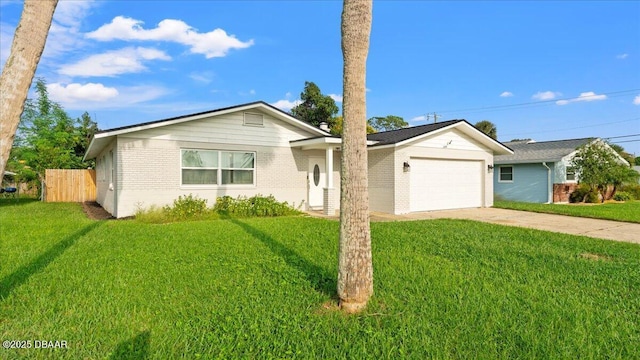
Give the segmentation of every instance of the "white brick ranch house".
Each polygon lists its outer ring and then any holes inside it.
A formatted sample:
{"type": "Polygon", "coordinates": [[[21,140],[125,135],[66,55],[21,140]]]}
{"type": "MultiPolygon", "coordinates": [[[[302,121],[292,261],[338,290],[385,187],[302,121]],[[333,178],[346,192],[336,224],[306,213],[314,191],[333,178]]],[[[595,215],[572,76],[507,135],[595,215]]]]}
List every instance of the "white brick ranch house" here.
{"type": "MultiPolygon", "coordinates": [[[[286,201],[304,210],[321,210],[332,215],[339,206],[341,139],[308,124],[264,102],[260,101],[221,109],[101,131],[95,134],[85,154],[85,159],[96,159],[97,201],[114,216],[119,218],[133,215],[138,207],[161,206],[172,203],[178,196],[192,194],[208,200],[209,206],[220,196],[272,195],[280,201],[286,201]]],[[[487,207],[493,205],[493,155],[512,153],[510,149],[481,132],[463,119],[443,122],[372,134],[368,138],[370,209],[376,211],[398,214],[411,212],[471,207],[487,207]]]]}

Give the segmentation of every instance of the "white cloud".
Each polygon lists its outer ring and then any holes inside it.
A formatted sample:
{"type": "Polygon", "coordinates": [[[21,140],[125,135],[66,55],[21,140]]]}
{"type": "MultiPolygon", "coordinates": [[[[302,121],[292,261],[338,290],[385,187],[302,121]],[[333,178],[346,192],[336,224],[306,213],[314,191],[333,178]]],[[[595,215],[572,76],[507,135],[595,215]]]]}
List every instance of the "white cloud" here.
{"type": "MultiPolygon", "coordinates": [[[[68,54],[76,50],[84,47],[86,42],[80,32],[80,27],[84,19],[97,3],[92,0],[75,0],[73,1],[59,1],[55,11],[50,29],[48,35],[45,48],[42,56],[43,60],[58,59],[61,55],[68,54]]],[[[9,55],[11,43],[12,42],[16,24],[0,23],[0,64],[4,65],[4,63],[9,55]]],[[[0,0],[0,4],[5,5],[12,3],[5,0],[0,0]]],[[[46,61],[41,61],[41,64],[46,64],[46,61]]]]}
{"type": "Polygon", "coordinates": [[[298,105],[303,102],[300,100],[296,100],[292,101],[285,99],[281,100],[279,100],[275,102],[270,104],[271,105],[282,110],[287,111],[291,110],[294,107],[298,105]]]}
{"type": "Polygon", "coordinates": [[[129,47],[121,49],[107,52],[90,56],[74,64],[63,65],[58,72],[63,75],[88,77],[99,76],[106,76],[111,77],[127,73],[136,73],[148,69],[144,66],[143,61],[159,60],[171,60],[171,58],[162,51],[156,49],[139,47],[137,48],[129,47]]]}
{"type": "Polygon", "coordinates": [[[214,75],[211,71],[208,71],[204,72],[193,72],[188,76],[194,81],[206,84],[212,83],[214,75]]]}
{"type": "Polygon", "coordinates": [[[542,92],[539,92],[533,95],[532,98],[533,99],[541,101],[550,100],[562,95],[560,92],[546,91],[542,92]]]}
{"type": "Polygon", "coordinates": [[[616,56],[617,59],[621,59],[622,60],[627,58],[628,56],[628,54],[626,53],[622,54],[620,54],[616,56]]]}
{"type": "Polygon", "coordinates": [[[343,97],[342,95],[334,94],[328,94],[328,96],[334,100],[336,102],[341,103],[343,101],[343,97]]]}
{"type": "Polygon", "coordinates": [[[52,100],[65,104],[90,101],[95,102],[103,102],[117,97],[119,93],[118,90],[112,87],[106,87],[102,84],[98,83],[88,83],[83,85],[78,83],[73,83],[65,85],[59,83],[47,84],[47,89],[52,100]]]}
{"type": "Polygon", "coordinates": [[[155,29],[142,29],[143,21],[121,16],[116,16],[111,23],[104,25],[92,32],[86,34],[87,38],[103,41],[119,40],[132,41],[165,41],[178,43],[184,45],[189,46],[192,53],[205,55],[206,58],[222,57],[226,56],[229,50],[248,48],[254,44],[253,40],[249,40],[245,42],[240,41],[233,35],[229,35],[222,29],[216,29],[206,33],[201,33],[181,20],[167,19],[161,21],[155,29]]]}
{"type": "Polygon", "coordinates": [[[566,105],[570,103],[575,102],[588,101],[586,102],[593,101],[603,100],[607,99],[607,95],[598,95],[593,92],[585,92],[578,95],[580,96],[575,98],[564,100],[555,101],[557,105],[566,105]]]}
{"type": "Polygon", "coordinates": [[[426,116],[424,115],[420,115],[422,116],[418,116],[411,119],[410,121],[413,122],[425,121],[426,120],[426,116]]]}
{"type": "Polygon", "coordinates": [[[256,94],[256,91],[253,89],[251,89],[247,92],[242,91],[238,92],[238,95],[243,96],[252,96],[256,94]]]}
{"type": "Polygon", "coordinates": [[[372,90],[370,88],[366,88],[366,92],[371,92],[372,90]]]}
{"type": "Polygon", "coordinates": [[[513,92],[505,91],[503,92],[498,96],[503,97],[510,97],[514,96],[513,92]]]}
{"type": "Polygon", "coordinates": [[[640,95],[638,95],[634,98],[633,103],[635,105],[640,105],[640,95]]]}
{"type": "Polygon", "coordinates": [[[80,32],[82,22],[96,4],[93,0],[79,0],[77,1],[59,1],[55,11],[52,23],[49,32],[43,56],[43,58],[56,58],[71,51],[84,47],[87,44],[80,32]]]}
{"type": "Polygon", "coordinates": [[[66,85],[59,83],[47,84],[47,88],[52,99],[60,104],[67,110],[77,110],[86,111],[100,109],[111,110],[125,108],[135,105],[138,110],[142,104],[161,97],[169,93],[168,89],[162,87],[146,85],[114,88],[105,86],[99,83],[92,83],[82,84],[74,83],[66,85]]]}

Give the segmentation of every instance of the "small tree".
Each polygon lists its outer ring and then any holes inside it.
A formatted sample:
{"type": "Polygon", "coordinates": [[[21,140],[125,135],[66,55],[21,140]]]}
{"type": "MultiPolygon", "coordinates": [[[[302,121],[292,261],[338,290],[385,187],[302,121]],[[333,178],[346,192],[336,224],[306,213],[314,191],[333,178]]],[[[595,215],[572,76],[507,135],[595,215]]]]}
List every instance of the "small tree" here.
{"type": "Polygon", "coordinates": [[[334,101],[330,96],[322,94],[319,88],[315,83],[306,81],[303,92],[299,95],[302,101],[303,102],[291,109],[291,114],[299,119],[304,121],[314,126],[318,127],[320,123],[325,122],[331,127],[333,126],[333,117],[338,113],[339,109],[334,101]]]}
{"type": "MultiPolygon", "coordinates": [[[[338,116],[333,118],[333,124],[330,129],[331,134],[341,136],[343,133],[343,118],[342,116],[338,116]]],[[[368,134],[372,134],[378,132],[369,124],[367,124],[366,129],[366,133],[368,134]]]]}
{"type": "Polygon", "coordinates": [[[28,92],[47,39],[53,16],[58,0],[25,0],[22,14],[14,35],[11,49],[0,76],[0,174],[4,174],[20,118],[28,92]]]}
{"type": "Polygon", "coordinates": [[[612,149],[614,150],[623,158],[630,164],[633,164],[635,160],[633,155],[625,151],[624,147],[620,145],[616,144],[609,144],[612,149]]]}
{"type": "Polygon", "coordinates": [[[602,201],[606,200],[607,190],[609,186],[615,186],[611,196],[615,194],[615,187],[630,179],[631,173],[627,170],[631,170],[628,166],[607,143],[598,140],[586,144],[580,147],[577,152],[572,161],[572,165],[578,175],[578,181],[579,183],[588,185],[591,190],[597,191],[600,195],[602,201]]]}
{"type": "Polygon", "coordinates": [[[373,128],[377,131],[387,131],[399,129],[406,127],[409,125],[402,117],[391,115],[384,117],[373,117],[368,119],[367,123],[373,128]]]}
{"type": "Polygon", "coordinates": [[[497,129],[496,125],[491,122],[487,120],[477,122],[474,126],[481,131],[495,140],[497,140],[497,129]]]}
{"type": "Polygon", "coordinates": [[[36,179],[43,180],[45,169],[79,169],[93,166],[93,161],[86,162],[82,160],[91,137],[97,130],[97,125],[86,112],[78,119],[72,119],[59,104],[50,100],[48,94],[45,81],[37,78],[35,86],[36,99],[28,99],[25,104],[25,108],[21,118],[20,124],[10,156],[8,165],[10,169],[18,174],[18,179],[24,182],[32,182],[36,179]]]}

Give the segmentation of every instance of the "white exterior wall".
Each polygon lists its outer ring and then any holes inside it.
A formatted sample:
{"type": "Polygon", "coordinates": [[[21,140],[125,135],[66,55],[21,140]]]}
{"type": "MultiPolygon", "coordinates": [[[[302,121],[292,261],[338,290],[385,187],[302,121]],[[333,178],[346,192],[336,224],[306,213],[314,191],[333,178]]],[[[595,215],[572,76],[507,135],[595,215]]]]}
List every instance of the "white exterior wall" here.
{"type": "MultiPolygon", "coordinates": [[[[219,116],[120,135],[117,138],[118,178],[117,190],[117,217],[125,217],[134,215],[137,209],[170,204],[181,195],[192,195],[208,200],[207,204],[212,207],[216,198],[222,196],[252,196],[257,194],[272,195],[280,201],[286,201],[302,209],[306,209],[307,195],[308,152],[290,148],[289,141],[307,138],[314,135],[264,114],[264,126],[243,126],[243,112],[238,112],[219,116]],[[181,185],[181,152],[182,148],[243,151],[256,152],[255,185],[215,186],[181,185]]],[[[338,175],[336,186],[339,186],[339,166],[334,172],[338,175]]],[[[113,210],[105,207],[108,212],[113,210]]]]}
{"type": "Polygon", "coordinates": [[[394,193],[395,191],[393,214],[404,214],[410,212],[410,173],[404,172],[402,166],[405,161],[411,163],[411,158],[443,159],[472,160],[481,161],[484,180],[483,206],[488,207],[493,206],[493,173],[487,172],[487,165],[493,164],[493,153],[482,145],[456,129],[451,129],[447,132],[439,133],[416,142],[401,146],[396,148],[393,172],[395,177],[394,193]]]}
{"type": "Polygon", "coordinates": [[[393,149],[383,149],[377,150],[374,148],[368,152],[368,178],[370,210],[378,212],[394,213],[394,204],[395,194],[394,190],[395,168],[395,161],[393,149]]]}
{"type": "MultiPolygon", "coordinates": [[[[559,161],[555,162],[555,166],[553,167],[554,173],[553,179],[553,183],[574,183],[577,181],[566,181],[566,173],[567,167],[573,166],[571,164],[572,159],[575,155],[575,151],[574,153],[568,155],[563,158],[559,161]]],[[[546,164],[549,166],[552,164],[548,163],[546,164]]]]}

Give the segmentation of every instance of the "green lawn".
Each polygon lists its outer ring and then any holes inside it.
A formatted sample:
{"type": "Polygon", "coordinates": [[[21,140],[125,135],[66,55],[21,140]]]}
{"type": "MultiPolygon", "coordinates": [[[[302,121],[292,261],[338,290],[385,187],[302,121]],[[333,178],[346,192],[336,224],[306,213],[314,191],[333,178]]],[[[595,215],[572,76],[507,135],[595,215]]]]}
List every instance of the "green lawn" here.
{"type": "Polygon", "coordinates": [[[68,349],[0,350],[1,359],[28,358],[82,359],[269,358],[637,358],[640,339],[640,249],[637,245],[459,220],[372,223],[375,282],[375,294],[368,309],[362,315],[346,316],[334,310],[338,233],[338,222],[323,219],[299,217],[201,221],[158,225],[127,221],[87,221],[76,204],[48,204],[26,202],[0,202],[0,332],[2,340],[67,340],[68,349]]]}
{"type": "Polygon", "coordinates": [[[622,203],[584,204],[547,204],[501,201],[495,201],[494,207],[499,208],[529,211],[535,212],[567,215],[571,216],[603,219],[630,222],[640,223],[640,201],[629,201],[622,203]]]}

